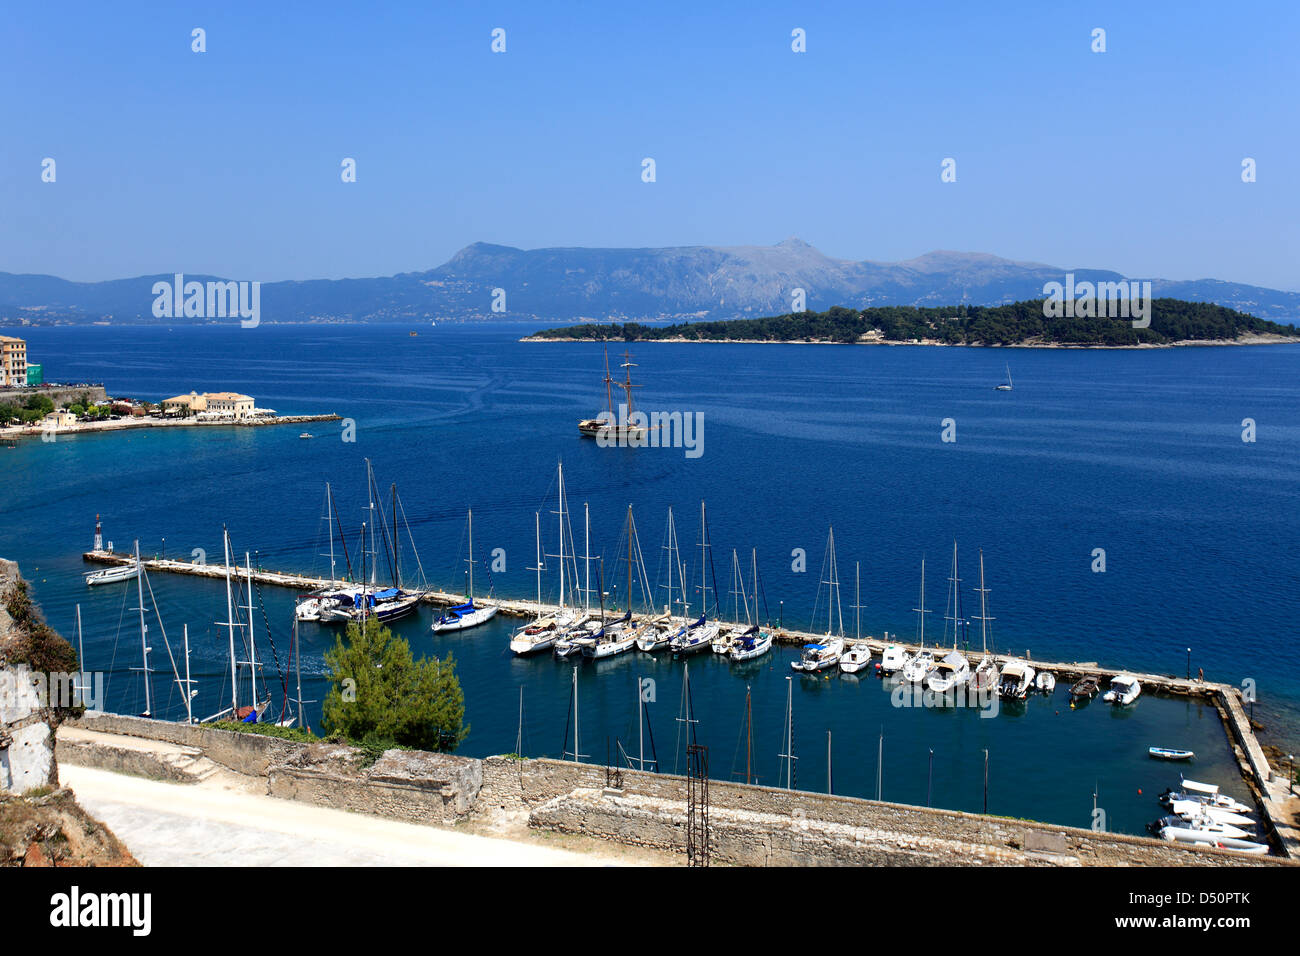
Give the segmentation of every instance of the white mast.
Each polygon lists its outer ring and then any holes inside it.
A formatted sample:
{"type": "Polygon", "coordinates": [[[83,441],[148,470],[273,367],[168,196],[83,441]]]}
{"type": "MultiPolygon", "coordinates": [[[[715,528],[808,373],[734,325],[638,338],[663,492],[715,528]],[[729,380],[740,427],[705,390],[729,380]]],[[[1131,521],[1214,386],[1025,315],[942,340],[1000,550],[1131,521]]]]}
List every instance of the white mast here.
{"type": "Polygon", "coordinates": [[[472,605],[473,598],[473,572],[474,568],[472,540],[472,508],[468,510],[467,524],[468,523],[468,559],[469,569],[467,602],[472,605]]]}
{"type": "MultiPolygon", "coordinates": [[[[565,587],[564,583],[565,561],[564,555],[565,507],[562,461],[558,465],[559,515],[559,536],[560,540],[559,559],[560,570],[559,585],[559,605],[561,609],[565,609],[565,587]]],[[[576,675],[575,677],[575,715],[576,713],[576,675]]],[[[577,748],[575,743],[575,761],[577,748]]]]}
{"type": "Polygon", "coordinates": [[[337,583],[336,564],[333,540],[333,525],[332,494],[328,481],[326,486],[327,494],[327,521],[329,536],[331,581],[332,585],[337,583]]]}
{"type": "Polygon", "coordinates": [[[541,589],[542,555],[540,537],[540,512],[535,512],[536,553],[537,593],[537,613],[540,618],[542,612],[541,589]]]}
{"type": "Polygon", "coordinates": [[[84,647],[82,637],[82,626],[79,602],[76,606],[76,621],[78,641],[78,658],[79,672],[77,676],[78,683],[74,688],[75,692],[74,701],[76,705],[84,705],[85,691],[89,686],[85,683],[87,676],[84,654],[84,647]]]}
{"type": "Polygon", "coordinates": [[[589,503],[584,502],[584,550],[585,584],[584,593],[585,597],[584,608],[588,614],[590,610],[590,537],[589,503]]]}
{"type": "Polygon", "coordinates": [[[137,568],[137,584],[142,655],[142,669],[144,681],[145,707],[143,716],[147,717],[151,716],[151,705],[148,656],[149,650],[146,639],[147,629],[144,612],[142,584],[143,570],[139,550],[138,539],[136,539],[134,548],[137,568]]]}
{"type": "Polygon", "coordinates": [[[303,728],[305,724],[303,712],[303,707],[300,660],[301,656],[298,622],[295,614],[293,636],[298,704],[298,725],[303,728]]]}
{"type": "Polygon", "coordinates": [[[920,607],[912,609],[918,613],[919,629],[919,639],[921,650],[924,650],[924,614],[930,612],[924,607],[925,593],[924,589],[925,575],[925,559],[923,556],[921,566],[920,607]]]}
{"type": "Polygon", "coordinates": [[[186,622],[183,627],[184,650],[186,674],[184,685],[185,702],[187,714],[187,724],[193,724],[192,702],[194,693],[191,689],[190,654],[188,640],[188,625],[186,622]]]}
{"type": "Polygon", "coordinates": [[[255,643],[253,617],[253,583],[251,573],[251,559],[249,554],[246,550],[246,577],[248,589],[248,634],[250,649],[250,681],[252,692],[251,704],[256,709],[258,702],[256,686],[256,672],[257,660],[255,650],[255,643]]]}
{"type": "Polygon", "coordinates": [[[238,719],[237,692],[237,667],[234,638],[233,603],[231,584],[231,557],[228,530],[223,527],[223,536],[225,575],[227,606],[227,622],[228,628],[231,671],[231,713],[233,719],[238,719]]]}
{"type": "Polygon", "coordinates": [[[987,622],[993,619],[987,616],[986,597],[988,590],[985,586],[983,559],[982,548],[980,551],[980,587],[976,589],[981,596],[980,600],[981,604],[981,613],[979,618],[981,622],[981,637],[983,654],[987,655],[987,622]]]}

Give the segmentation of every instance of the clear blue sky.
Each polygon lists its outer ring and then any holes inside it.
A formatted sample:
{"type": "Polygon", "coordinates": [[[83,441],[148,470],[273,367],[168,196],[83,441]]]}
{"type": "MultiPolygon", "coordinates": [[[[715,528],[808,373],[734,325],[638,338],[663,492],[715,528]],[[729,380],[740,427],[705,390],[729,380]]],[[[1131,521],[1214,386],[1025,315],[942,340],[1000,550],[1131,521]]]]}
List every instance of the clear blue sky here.
{"type": "Polygon", "coordinates": [[[979,251],[1062,266],[1111,268],[1140,277],[1221,278],[1300,290],[1300,5],[1291,0],[1259,3],[657,3],[646,4],[349,4],[323,13],[314,3],[7,4],[0,41],[0,269],[92,280],[180,270],[259,280],[378,275],[433,267],[473,240],[531,247],[771,244],[796,234],[834,257],[896,261],[936,249],[979,251]],[[1258,182],[1242,184],[1239,165],[1247,155],[1258,160],[1258,182]],[[357,159],[358,183],[340,183],[341,158],[357,159]],[[190,29],[206,28],[208,53],[190,52],[190,29]],[[957,184],[939,182],[944,157],[957,159],[957,184]],[[1107,29],[1107,53],[1090,52],[1092,28],[1107,29]],[[489,51],[494,26],[507,30],[507,53],[489,51]],[[42,158],[57,160],[57,183],[40,182],[42,158]],[[806,29],[808,52],[790,52],[790,31],[806,29]],[[657,183],[640,181],[645,156],[657,160],[657,183]]]}

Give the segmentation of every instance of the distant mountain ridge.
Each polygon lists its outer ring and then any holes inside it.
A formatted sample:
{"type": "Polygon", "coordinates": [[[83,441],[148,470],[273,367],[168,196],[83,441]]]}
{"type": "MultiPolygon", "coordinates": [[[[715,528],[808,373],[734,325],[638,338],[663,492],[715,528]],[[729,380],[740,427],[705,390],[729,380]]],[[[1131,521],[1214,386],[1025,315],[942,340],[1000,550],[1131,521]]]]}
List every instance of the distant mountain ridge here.
{"type": "MultiPolygon", "coordinates": [[[[772,246],[633,248],[548,248],[528,250],[480,242],[467,246],[442,265],[426,271],[371,278],[266,282],[261,285],[261,316],[267,322],[394,322],[436,319],[495,319],[560,321],[659,320],[752,318],[791,312],[795,288],[805,290],[804,307],[816,311],[832,307],[998,305],[1043,297],[1043,285],[1073,272],[1076,282],[1121,281],[1132,278],[1109,270],[1061,268],[1040,263],[1011,261],[990,254],[936,251],[902,262],[851,261],[829,257],[800,239],[791,238],[772,246]],[[493,310],[496,289],[504,290],[504,312],[493,310]]],[[[49,276],[0,273],[0,324],[68,322],[155,323],[226,322],[230,319],[153,317],[154,282],[172,282],[171,274],[81,284],[49,276]]],[[[1151,279],[1153,296],[1213,303],[1275,321],[1294,324],[1300,316],[1300,294],[1214,279],[1180,281],[1151,279]]],[[[222,281],[221,277],[186,273],[186,281],[222,281]]]]}

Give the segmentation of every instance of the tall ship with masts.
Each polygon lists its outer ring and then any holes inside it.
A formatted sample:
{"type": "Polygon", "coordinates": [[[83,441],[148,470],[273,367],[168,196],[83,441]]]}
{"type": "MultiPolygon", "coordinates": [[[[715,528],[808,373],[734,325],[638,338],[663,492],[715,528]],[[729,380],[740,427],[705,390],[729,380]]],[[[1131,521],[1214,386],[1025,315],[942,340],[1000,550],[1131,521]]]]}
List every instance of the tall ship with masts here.
{"type": "Polygon", "coordinates": [[[631,424],[630,420],[634,410],[632,390],[643,386],[631,384],[630,369],[635,366],[628,351],[624,352],[624,363],[620,366],[624,371],[625,379],[621,382],[611,377],[607,347],[605,353],[605,372],[604,383],[607,394],[607,410],[595,418],[581,420],[578,425],[581,436],[596,438],[602,437],[608,440],[642,439],[649,431],[648,426],[631,424]],[[612,395],[614,386],[623,389],[625,414],[621,421],[614,406],[612,395]]]}

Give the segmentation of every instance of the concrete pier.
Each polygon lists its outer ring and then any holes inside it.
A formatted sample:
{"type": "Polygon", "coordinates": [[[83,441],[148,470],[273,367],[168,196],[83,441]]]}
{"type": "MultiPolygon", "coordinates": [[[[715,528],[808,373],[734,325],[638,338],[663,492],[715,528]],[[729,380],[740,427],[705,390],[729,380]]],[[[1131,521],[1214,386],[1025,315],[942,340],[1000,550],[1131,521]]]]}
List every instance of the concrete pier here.
{"type": "MultiPolygon", "coordinates": [[[[1028,661],[1037,671],[1051,671],[1068,692],[1069,683],[1085,676],[1094,676],[1104,682],[1119,672],[1131,674],[1140,681],[1144,694],[1197,698],[1212,701],[1222,719],[1243,776],[1254,793],[1261,808],[1264,826],[1284,855],[1300,860],[1300,796],[1292,796],[1285,776],[1271,769],[1247,716],[1241,690],[1231,685],[1099,666],[1097,662],[1056,662],[1035,660],[1026,649],[1026,655],[994,655],[1000,665],[1011,659],[1028,661]]],[[[251,574],[256,583],[285,587],[307,592],[330,586],[331,581],[318,577],[256,569],[251,574]]],[[[142,561],[147,571],[183,574],[223,580],[227,572],[225,565],[203,565],[157,558],[142,561]]],[[[491,598],[503,614],[529,619],[558,610],[555,605],[527,601],[491,598]]],[[[465,602],[465,595],[435,590],[406,589],[420,595],[421,602],[439,606],[451,606],[465,602]]],[[[86,562],[121,566],[134,562],[132,555],[92,549],[82,555],[86,562]]],[[[823,636],[781,627],[774,632],[775,642],[793,646],[822,640],[823,636]]],[[[868,635],[862,639],[878,657],[887,645],[900,645],[912,652],[919,645],[891,638],[887,640],[868,635]]],[[[928,645],[940,657],[945,649],[928,645]]],[[[243,569],[235,568],[231,572],[243,577],[243,569]]],[[[976,657],[980,652],[971,650],[967,656],[976,657]]]]}

